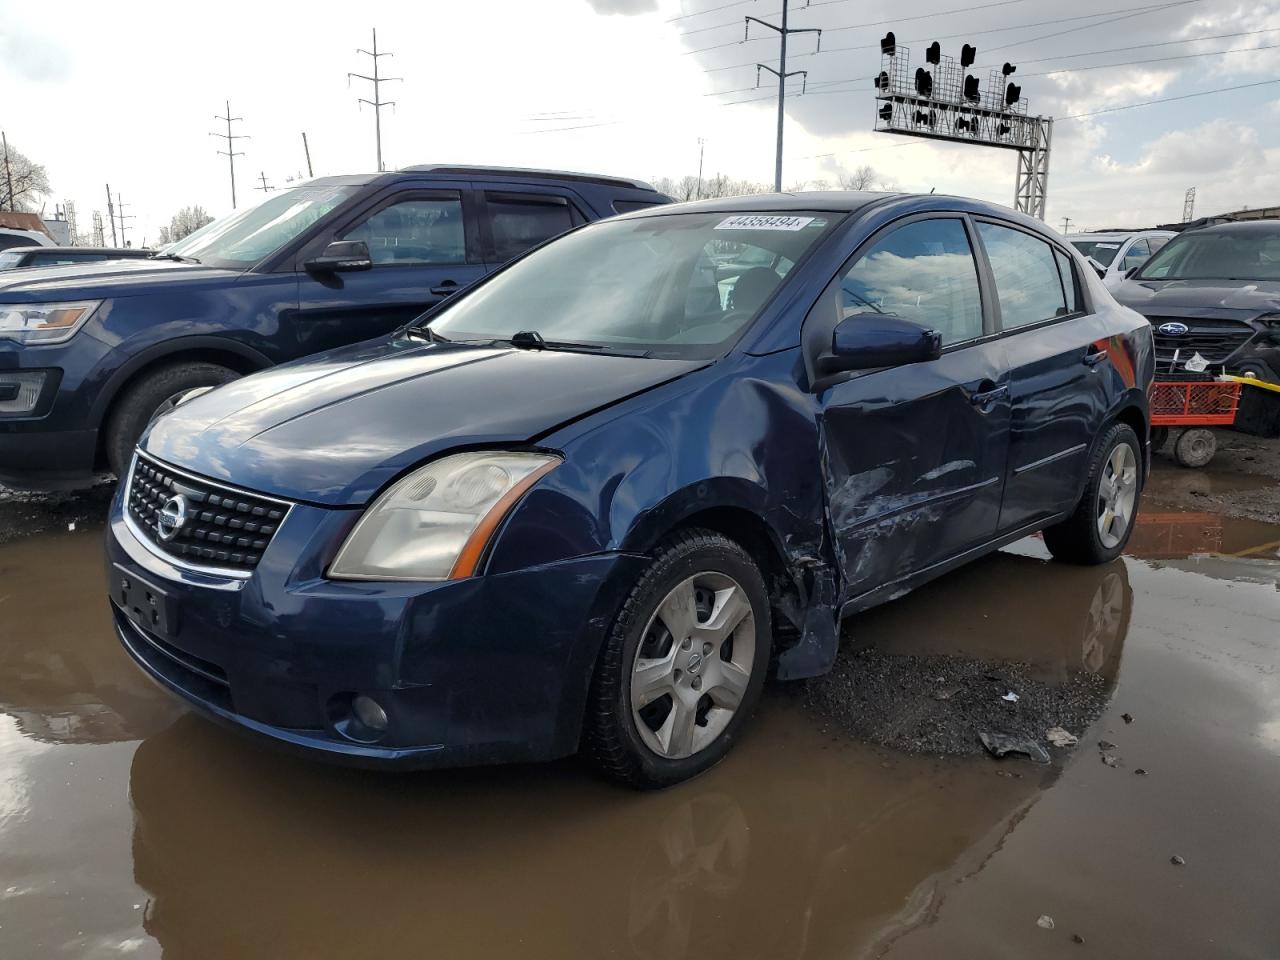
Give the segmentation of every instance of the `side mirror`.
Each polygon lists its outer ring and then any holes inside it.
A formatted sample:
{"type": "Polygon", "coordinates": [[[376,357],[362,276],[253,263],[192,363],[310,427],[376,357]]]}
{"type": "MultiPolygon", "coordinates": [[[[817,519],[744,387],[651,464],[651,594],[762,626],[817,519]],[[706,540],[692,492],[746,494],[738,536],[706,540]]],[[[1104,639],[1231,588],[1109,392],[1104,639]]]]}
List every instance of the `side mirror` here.
{"type": "Polygon", "coordinates": [[[816,365],[818,373],[824,376],[848,371],[897,366],[934,360],[941,356],[941,333],[892,315],[877,313],[859,313],[848,317],[838,323],[833,332],[830,352],[819,357],[816,365]]]}
{"type": "Polygon", "coordinates": [[[334,241],[327,246],[321,255],[305,262],[304,266],[307,271],[321,273],[369,270],[372,266],[372,259],[366,243],[362,241],[334,241]]]}

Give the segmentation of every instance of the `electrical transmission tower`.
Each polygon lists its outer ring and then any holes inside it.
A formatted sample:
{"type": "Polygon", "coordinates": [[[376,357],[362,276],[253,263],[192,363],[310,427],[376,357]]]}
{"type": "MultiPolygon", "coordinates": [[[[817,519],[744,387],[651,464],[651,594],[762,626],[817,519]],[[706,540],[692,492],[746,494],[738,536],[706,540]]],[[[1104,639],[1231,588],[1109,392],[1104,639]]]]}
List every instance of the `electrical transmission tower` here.
{"type": "Polygon", "coordinates": [[[1187,223],[1193,219],[1196,191],[1194,186],[1187,189],[1184,199],[1182,222],[1187,223]]]}
{"type": "Polygon", "coordinates": [[[252,189],[268,192],[274,189],[268,182],[264,172],[260,172],[260,176],[261,186],[256,186],[252,189]]]}
{"type": "Polygon", "coordinates": [[[225,102],[226,115],[215,115],[215,119],[225,121],[227,128],[227,133],[210,133],[210,135],[226,140],[227,151],[218,150],[219,154],[228,156],[229,162],[232,207],[236,209],[236,199],[234,161],[234,156],[244,156],[243,152],[236,151],[234,147],[234,140],[250,138],[246,135],[239,135],[232,132],[232,122],[243,122],[243,118],[232,116],[229,100],[225,102]]]}
{"type": "Polygon", "coordinates": [[[118,247],[119,243],[117,239],[114,201],[108,183],[106,187],[108,218],[111,231],[113,247],[118,247]]]}
{"type": "Polygon", "coordinates": [[[68,230],[70,238],[70,245],[77,245],[78,226],[74,201],[68,200],[64,200],[63,208],[65,217],[68,224],[68,230]]]}
{"type": "Polygon", "coordinates": [[[92,216],[92,242],[94,246],[102,247],[106,246],[104,227],[101,212],[94,209],[92,216]]]}
{"type": "MultiPolygon", "coordinates": [[[[121,198],[121,194],[117,191],[115,203],[116,216],[119,221],[120,235],[120,245],[124,247],[128,246],[125,236],[126,227],[125,223],[126,219],[135,219],[135,215],[125,215],[124,211],[125,205],[121,198]]],[[[114,237],[114,227],[113,229],[113,239],[114,237]]]]}
{"type": "Polygon", "coordinates": [[[380,83],[400,81],[400,77],[381,77],[379,69],[379,58],[394,55],[389,52],[379,52],[377,46],[376,27],[372,32],[372,50],[357,49],[357,52],[371,57],[374,75],[370,76],[348,72],[348,85],[353,77],[371,82],[373,86],[373,100],[358,98],[358,103],[371,105],[375,113],[375,130],[377,169],[380,173],[384,168],[382,157],[380,113],[382,106],[395,106],[395,101],[382,101],[380,94],[380,83]]]}
{"type": "Polygon", "coordinates": [[[816,28],[792,28],[788,27],[789,0],[782,0],[781,25],[776,25],[752,16],[746,16],[744,24],[744,40],[749,39],[750,22],[755,22],[778,33],[780,42],[779,68],[775,69],[765,64],[757,63],[757,86],[761,69],[776,75],[778,82],[777,121],[775,175],[774,189],[779,193],[782,189],[783,147],[785,112],[785,87],[788,76],[803,75],[802,94],[807,84],[807,70],[800,70],[788,72],[786,68],[787,46],[788,37],[793,34],[812,33],[817,34],[817,51],[820,51],[821,30],[816,28]]]}

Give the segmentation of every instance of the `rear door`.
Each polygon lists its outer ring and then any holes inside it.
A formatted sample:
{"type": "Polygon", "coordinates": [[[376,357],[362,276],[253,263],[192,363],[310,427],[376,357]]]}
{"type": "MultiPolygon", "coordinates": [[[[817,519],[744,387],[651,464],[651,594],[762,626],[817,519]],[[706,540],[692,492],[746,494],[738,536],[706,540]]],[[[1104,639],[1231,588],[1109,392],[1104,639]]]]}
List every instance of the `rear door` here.
{"type": "Polygon", "coordinates": [[[1073,259],[1041,236],[1011,224],[983,218],[977,221],[977,230],[996,288],[995,307],[1009,369],[1012,413],[1008,467],[1000,516],[1000,530],[1008,532],[1070,508],[1079,494],[1091,442],[1098,432],[1106,409],[1106,385],[1112,348],[1099,318],[1089,311],[1073,259]]]}
{"type": "Polygon", "coordinates": [[[830,524],[844,575],[846,600],[955,556],[995,536],[1009,441],[1008,373],[1004,351],[994,336],[994,318],[984,303],[991,298],[975,258],[971,224],[961,215],[930,215],[889,226],[854,255],[805,320],[805,341],[809,350],[830,341],[831,331],[839,320],[860,313],[889,313],[942,332],[944,355],[931,362],[845,374],[817,393],[830,524]]]}
{"type": "Polygon", "coordinates": [[[304,354],[384,335],[484,275],[485,270],[472,191],[463,183],[432,183],[425,185],[401,184],[383,191],[308,243],[298,257],[299,303],[296,328],[300,350],[304,354]],[[334,240],[358,240],[367,243],[374,266],[366,271],[311,273],[303,265],[334,240]]]}
{"type": "Polygon", "coordinates": [[[494,269],[539,244],[593,219],[585,213],[586,205],[570,190],[550,186],[481,184],[477,189],[480,235],[489,269],[494,269]]]}

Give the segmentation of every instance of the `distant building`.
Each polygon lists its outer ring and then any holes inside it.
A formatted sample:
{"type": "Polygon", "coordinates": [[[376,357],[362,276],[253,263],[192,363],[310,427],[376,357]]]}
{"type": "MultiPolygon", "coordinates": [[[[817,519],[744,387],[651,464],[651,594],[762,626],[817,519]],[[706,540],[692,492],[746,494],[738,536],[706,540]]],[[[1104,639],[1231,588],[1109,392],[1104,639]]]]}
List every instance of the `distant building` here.
{"type": "Polygon", "coordinates": [[[37,214],[8,211],[0,211],[0,228],[40,232],[49,236],[57,242],[55,237],[37,214]]]}
{"type": "Polygon", "coordinates": [[[44,219],[43,224],[46,232],[50,234],[56,245],[67,246],[74,244],[74,239],[71,235],[70,222],[64,219],[44,219]]]}

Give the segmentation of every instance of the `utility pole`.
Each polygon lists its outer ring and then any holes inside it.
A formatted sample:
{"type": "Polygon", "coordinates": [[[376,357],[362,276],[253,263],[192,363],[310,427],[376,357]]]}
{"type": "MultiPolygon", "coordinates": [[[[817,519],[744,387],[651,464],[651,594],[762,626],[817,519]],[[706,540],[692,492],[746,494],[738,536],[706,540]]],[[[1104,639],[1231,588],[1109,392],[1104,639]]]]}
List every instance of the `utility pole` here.
{"type": "Polygon", "coordinates": [[[121,246],[126,247],[128,246],[125,235],[126,226],[125,219],[135,219],[134,215],[125,216],[124,211],[125,205],[121,198],[121,194],[117,192],[115,205],[116,211],[116,215],[120,222],[120,240],[121,246]]]}
{"type": "Polygon", "coordinates": [[[1065,236],[1069,231],[1069,226],[1072,220],[1068,217],[1063,217],[1063,229],[1062,231],[1065,236]]]}
{"type": "Polygon", "coordinates": [[[816,28],[797,29],[788,27],[789,0],[782,0],[781,25],[776,25],[752,16],[745,17],[744,30],[744,40],[749,39],[749,28],[752,21],[778,33],[780,41],[780,53],[779,68],[775,69],[764,64],[757,63],[757,87],[759,83],[760,71],[765,70],[775,75],[778,81],[775,181],[774,186],[776,192],[782,192],[783,144],[785,113],[785,84],[789,76],[801,75],[805,78],[802,88],[802,94],[807,86],[807,71],[803,70],[788,72],[786,68],[787,44],[788,36],[792,34],[813,33],[817,34],[817,50],[820,51],[821,30],[816,28]]]}
{"type": "Polygon", "coordinates": [[[705,145],[705,138],[699,137],[697,141],[699,145],[699,160],[697,182],[695,199],[701,199],[701,194],[703,171],[703,161],[705,145]]]}
{"type": "Polygon", "coordinates": [[[229,100],[225,102],[226,115],[215,115],[215,119],[226,121],[227,133],[210,133],[210,135],[226,140],[227,150],[216,152],[228,156],[230,173],[232,207],[236,209],[235,175],[234,170],[234,157],[238,155],[243,156],[244,154],[235,150],[233,140],[249,138],[247,135],[237,135],[232,132],[232,123],[238,121],[243,123],[243,118],[232,116],[229,100]]]}
{"type": "Polygon", "coordinates": [[[116,231],[115,216],[115,210],[109,183],[106,186],[108,217],[110,223],[113,247],[119,247],[116,231]]]}
{"type": "Polygon", "coordinates": [[[1193,219],[1196,190],[1194,186],[1187,190],[1184,199],[1184,204],[1182,222],[1187,223],[1193,219]]]}
{"type": "Polygon", "coordinates": [[[260,190],[265,193],[275,189],[269,185],[265,176],[265,172],[260,172],[260,176],[261,186],[254,187],[255,190],[260,190]]]}
{"type": "Polygon", "coordinates": [[[7,201],[5,206],[10,210],[14,210],[14,195],[7,142],[7,135],[2,131],[0,131],[0,138],[3,142],[4,162],[7,187],[7,201]]]}
{"type": "Polygon", "coordinates": [[[306,132],[304,130],[301,134],[307,163],[307,170],[309,179],[314,177],[306,132]]]}
{"type": "Polygon", "coordinates": [[[380,84],[384,82],[393,82],[403,79],[396,77],[381,77],[379,70],[379,58],[394,55],[389,52],[379,52],[377,46],[376,27],[372,32],[373,42],[371,51],[358,48],[357,52],[371,57],[374,75],[370,76],[348,72],[348,85],[352,76],[373,83],[373,100],[358,98],[358,103],[369,104],[374,108],[377,167],[378,173],[384,170],[382,157],[380,115],[380,111],[383,106],[394,106],[396,101],[382,101],[380,95],[380,84]]]}

